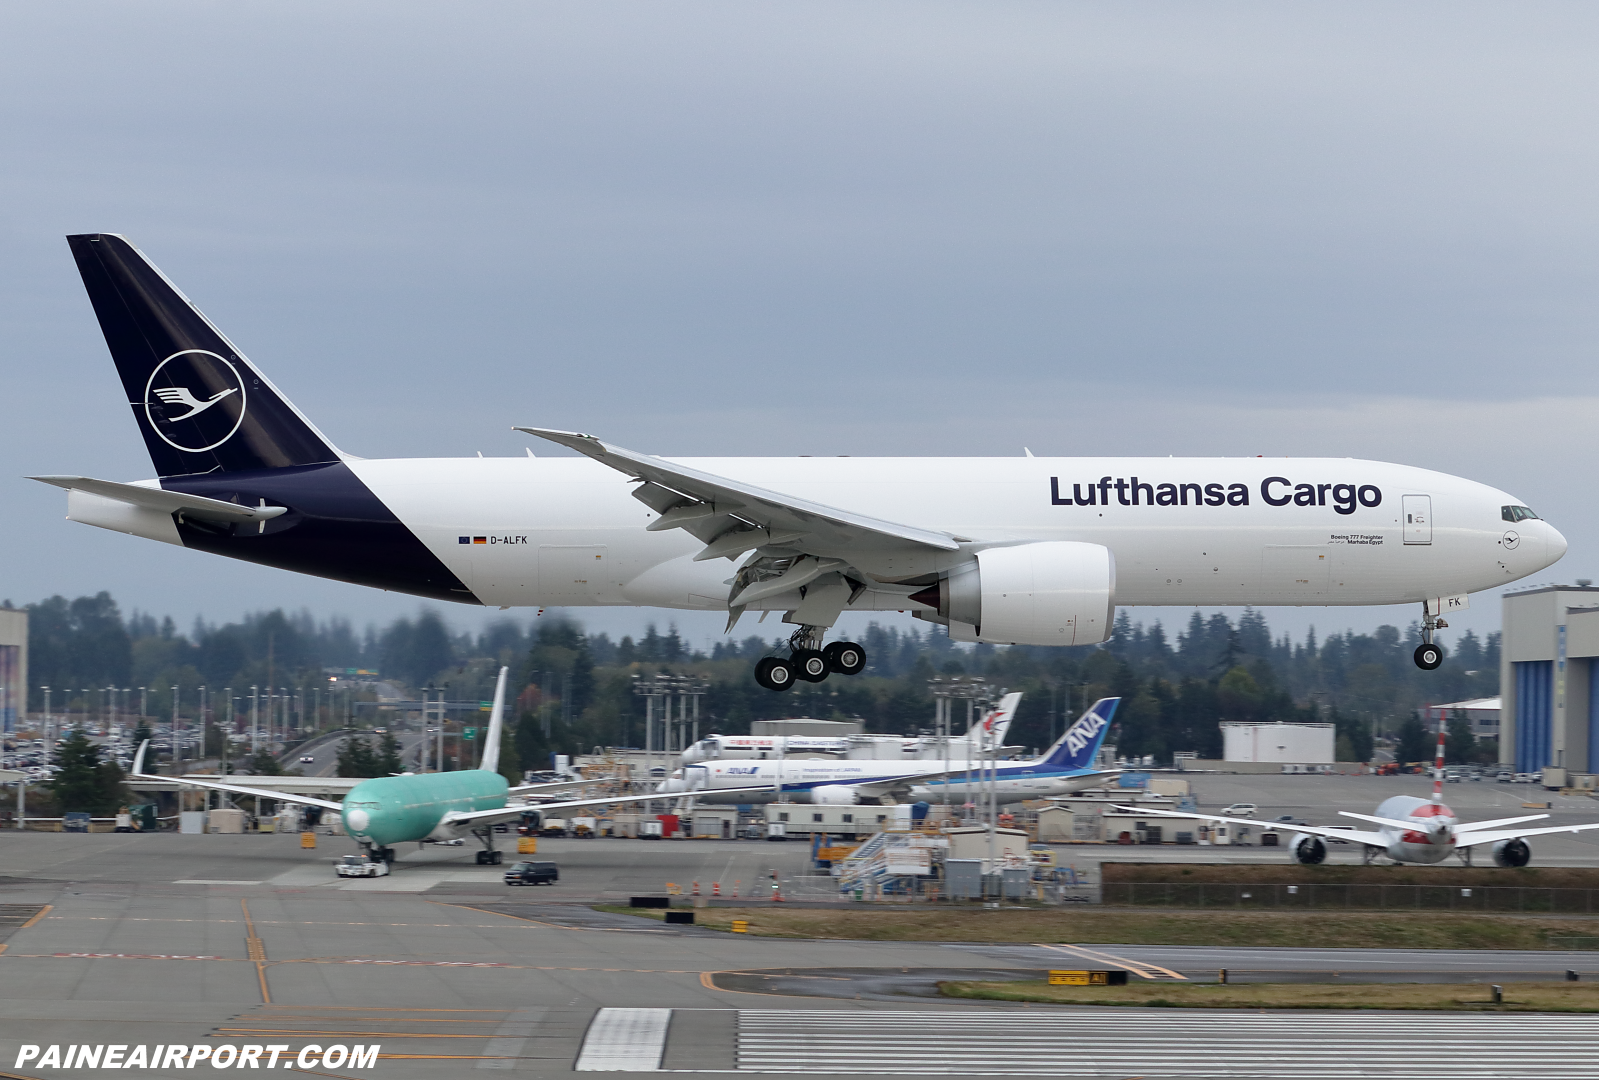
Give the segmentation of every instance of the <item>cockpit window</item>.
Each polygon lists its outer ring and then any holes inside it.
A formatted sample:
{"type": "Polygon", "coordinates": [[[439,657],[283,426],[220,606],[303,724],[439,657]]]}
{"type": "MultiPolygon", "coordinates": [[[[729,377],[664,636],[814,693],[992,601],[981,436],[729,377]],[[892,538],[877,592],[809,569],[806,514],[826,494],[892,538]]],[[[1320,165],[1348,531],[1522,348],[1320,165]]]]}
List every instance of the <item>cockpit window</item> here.
{"type": "Polygon", "coordinates": [[[1537,514],[1528,507],[1516,505],[1508,505],[1501,508],[1502,519],[1507,522],[1516,522],[1531,519],[1535,520],[1539,519],[1537,514]]]}

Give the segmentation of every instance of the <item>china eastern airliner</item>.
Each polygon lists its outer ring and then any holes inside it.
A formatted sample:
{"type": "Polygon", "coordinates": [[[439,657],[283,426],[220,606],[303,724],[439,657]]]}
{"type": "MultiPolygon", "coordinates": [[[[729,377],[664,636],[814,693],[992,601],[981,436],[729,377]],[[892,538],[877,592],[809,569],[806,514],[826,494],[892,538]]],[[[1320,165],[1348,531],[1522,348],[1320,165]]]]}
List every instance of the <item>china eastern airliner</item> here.
{"type": "Polygon", "coordinates": [[[1089,645],[1106,640],[1117,605],[1421,605],[1423,639],[1414,659],[1429,670],[1443,661],[1433,633],[1474,592],[1508,584],[1553,564],[1566,550],[1566,540],[1518,499],[1490,486],[1420,468],[1348,458],[664,458],[628,450],[596,436],[531,425],[517,429],[577,452],[577,457],[364,459],[340,450],[144,256],[120,235],[84,234],[67,238],[157,476],[127,483],[72,475],[35,478],[67,489],[70,520],[227,557],[428,598],[502,607],[646,606],[726,612],[729,632],[744,613],[777,611],[794,629],[786,646],[755,664],[756,681],[773,690],[865,669],[867,654],[857,642],[824,640],[843,612],[902,610],[946,627],[955,640],[1028,645],[1089,645]]]}

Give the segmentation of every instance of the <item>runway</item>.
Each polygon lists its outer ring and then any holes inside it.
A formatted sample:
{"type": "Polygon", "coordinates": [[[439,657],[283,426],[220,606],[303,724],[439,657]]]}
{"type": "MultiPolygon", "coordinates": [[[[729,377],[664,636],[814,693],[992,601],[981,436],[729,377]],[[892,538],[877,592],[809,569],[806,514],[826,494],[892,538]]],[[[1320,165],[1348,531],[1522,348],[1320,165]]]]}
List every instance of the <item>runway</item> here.
{"type": "MultiPolygon", "coordinates": [[[[0,988],[0,1069],[21,1077],[92,1076],[97,1070],[12,1067],[21,1044],[145,1043],[210,1047],[376,1045],[379,1055],[371,1069],[312,1068],[308,1073],[417,1080],[480,1070],[546,1077],[603,1071],[775,1075],[1374,1076],[1443,1071],[1463,1076],[1590,1075],[1599,1019],[1580,1016],[1194,1012],[1151,1009],[1098,1010],[943,1000],[927,996],[937,979],[1033,976],[1048,968],[1117,965],[1197,979],[1217,967],[1362,971],[1425,968],[1458,981],[1537,968],[1552,978],[1574,963],[1593,971],[1593,953],[1430,953],[1324,949],[1186,949],[1092,943],[1047,946],[790,940],[726,934],[595,911],[582,901],[615,898],[700,872],[710,879],[798,869],[804,846],[729,842],[551,841],[540,846],[564,871],[559,888],[509,889],[450,848],[408,853],[392,880],[418,887],[382,887],[390,879],[340,883],[327,864],[348,842],[302,853],[293,836],[128,836],[23,834],[0,839],[0,988]]],[[[137,1075],[178,1078],[191,1070],[151,1068],[137,1075]]]]}

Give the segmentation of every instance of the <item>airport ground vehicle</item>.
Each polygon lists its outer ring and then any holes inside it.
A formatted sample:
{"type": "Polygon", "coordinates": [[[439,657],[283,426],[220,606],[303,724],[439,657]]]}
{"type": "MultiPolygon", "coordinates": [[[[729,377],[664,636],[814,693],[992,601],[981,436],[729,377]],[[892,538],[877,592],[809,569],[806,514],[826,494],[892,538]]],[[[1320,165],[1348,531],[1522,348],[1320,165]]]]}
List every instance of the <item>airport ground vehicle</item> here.
{"type": "Polygon", "coordinates": [[[390,868],[386,860],[369,858],[363,855],[345,855],[336,864],[336,872],[338,877],[374,877],[389,876],[390,868]]]}
{"type": "Polygon", "coordinates": [[[315,757],[311,755],[303,755],[299,757],[299,762],[303,764],[314,764],[315,760],[315,757]]]}
{"type": "Polygon", "coordinates": [[[1222,814],[1232,815],[1242,817],[1252,817],[1257,813],[1258,808],[1257,804],[1245,802],[1230,805],[1222,810],[1222,814]]]}
{"type": "Polygon", "coordinates": [[[504,880],[507,885],[526,885],[555,884],[559,879],[559,871],[556,863],[544,861],[520,861],[509,866],[504,873],[504,880]]]}
{"type": "Polygon", "coordinates": [[[78,476],[35,477],[68,491],[68,518],[110,530],[261,564],[439,600],[500,607],[651,606],[726,611],[728,631],[747,612],[779,612],[795,630],[777,652],[756,662],[755,679],[771,691],[863,671],[868,659],[858,642],[822,642],[845,611],[909,611],[963,641],[1054,646],[1092,645],[1108,639],[1118,606],[1422,605],[1421,636],[1413,661],[1429,671],[1444,661],[1433,635],[1471,593],[1504,586],[1553,564],[1566,552],[1565,538],[1507,492],[1430,470],[1354,458],[768,458],[671,460],[632,451],[583,433],[531,426],[516,429],[576,451],[576,458],[366,459],[340,451],[152,264],[121,235],[96,233],[67,238],[159,479],[128,483],[78,476]]]}

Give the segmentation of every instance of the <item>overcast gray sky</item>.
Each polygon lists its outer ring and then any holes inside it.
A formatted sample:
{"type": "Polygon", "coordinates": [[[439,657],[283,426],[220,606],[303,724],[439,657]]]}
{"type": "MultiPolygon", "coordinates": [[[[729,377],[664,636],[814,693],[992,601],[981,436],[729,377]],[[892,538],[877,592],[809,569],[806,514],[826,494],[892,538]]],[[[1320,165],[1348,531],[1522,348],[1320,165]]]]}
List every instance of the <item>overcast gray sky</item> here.
{"type": "MultiPolygon", "coordinates": [[[[1223,454],[1349,455],[1453,471],[1513,491],[1565,532],[1572,548],[1546,578],[1599,577],[1599,515],[1584,479],[1597,450],[1599,238],[1599,11],[1590,4],[970,3],[184,3],[11,4],[0,8],[0,326],[7,373],[0,592],[17,602],[108,589],[128,608],[222,620],[277,604],[382,621],[420,602],[181,551],[65,522],[62,493],[15,477],[64,472],[133,480],[151,472],[62,236],[99,229],[132,237],[344,450],[367,456],[522,454],[514,423],[582,429],[655,454],[1223,454]]],[[[1329,630],[1411,620],[1409,609],[1268,612],[1274,627],[1329,630]]],[[[609,612],[592,623],[619,633],[652,617],[711,634],[707,617],[609,612]]],[[[1463,625],[1497,628],[1498,602],[1480,599],[1463,625]]]]}

